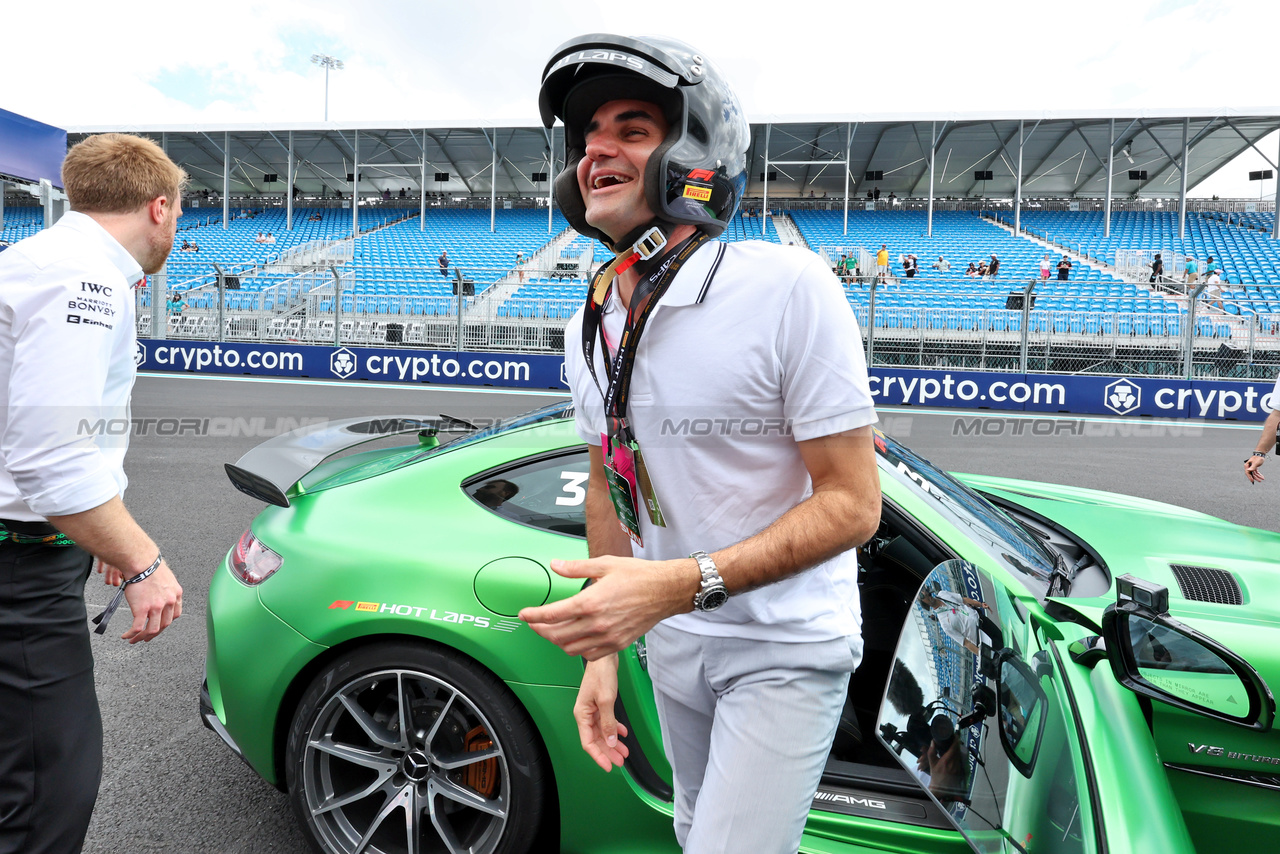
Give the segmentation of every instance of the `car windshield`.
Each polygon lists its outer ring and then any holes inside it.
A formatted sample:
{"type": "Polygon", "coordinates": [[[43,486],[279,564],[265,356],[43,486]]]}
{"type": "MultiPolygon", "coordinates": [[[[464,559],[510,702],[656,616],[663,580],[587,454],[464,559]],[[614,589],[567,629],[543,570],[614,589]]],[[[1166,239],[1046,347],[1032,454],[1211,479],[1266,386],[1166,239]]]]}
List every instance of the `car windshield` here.
{"type": "Polygon", "coordinates": [[[875,430],[875,445],[884,471],[926,501],[941,515],[965,533],[990,556],[1027,584],[1028,588],[1039,596],[1046,595],[1056,559],[1045,545],[1004,513],[977,493],[883,433],[875,430]]]}

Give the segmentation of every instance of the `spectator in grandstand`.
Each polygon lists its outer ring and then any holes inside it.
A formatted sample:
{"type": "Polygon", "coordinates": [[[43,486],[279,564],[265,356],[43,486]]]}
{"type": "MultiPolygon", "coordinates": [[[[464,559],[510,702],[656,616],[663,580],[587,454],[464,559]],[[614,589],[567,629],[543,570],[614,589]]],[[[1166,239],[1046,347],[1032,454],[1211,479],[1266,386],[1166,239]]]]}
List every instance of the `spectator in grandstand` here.
{"type": "Polygon", "coordinates": [[[886,244],[882,244],[876,256],[878,282],[883,283],[886,281],[889,262],[889,254],[886,244]]]}
{"type": "Polygon", "coordinates": [[[895,205],[897,197],[893,191],[891,191],[888,196],[888,202],[890,206],[895,205]]]}
{"type": "Polygon", "coordinates": [[[1206,280],[1206,285],[1202,293],[1202,297],[1205,301],[1206,305],[1215,305],[1219,311],[1225,312],[1224,304],[1222,298],[1221,279],[1218,272],[1215,270],[1208,273],[1206,280]]]}
{"type": "Polygon", "coordinates": [[[951,267],[950,262],[940,255],[937,260],[933,265],[933,269],[943,272],[949,272],[951,267]]]}
{"type": "Polygon", "coordinates": [[[970,261],[964,275],[970,277],[977,277],[979,273],[978,269],[974,262],[970,261]]]}
{"type": "MultiPolygon", "coordinates": [[[[0,255],[0,307],[5,317],[24,319],[0,329],[0,373],[6,378],[0,397],[0,579],[0,852],[80,852],[102,774],[102,724],[95,688],[84,588],[96,556],[109,584],[123,585],[96,620],[101,634],[123,596],[134,618],[123,638],[131,642],[152,640],[181,615],[182,590],[153,540],[133,519],[122,501],[128,436],[88,438],[75,425],[82,412],[126,418],[135,375],[135,336],[131,319],[135,283],[161,270],[173,246],[186,176],[154,142],[133,135],[105,134],[86,137],[65,154],[61,178],[71,209],[54,224],[0,255]],[[64,301],[93,306],[67,316],[64,301]]],[[[162,701],[144,694],[135,715],[147,719],[147,707],[162,701]]],[[[145,739],[128,747],[146,753],[145,739]]],[[[163,679],[158,694],[172,693],[163,679]]]]}
{"type": "Polygon", "coordinates": [[[383,201],[388,201],[392,198],[390,190],[388,188],[384,188],[382,192],[381,197],[383,201]]]}
{"type": "Polygon", "coordinates": [[[587,662],[574,711],[584,749],[606,771],[625,762],[628,729],[614,718],[619,651],[644,632],[653,694],[674,782],[675,839],[683,851],[796,852],[847,694],[848,673],[860,658],[855,547],[877,530],[880,500],[871,430],[875,417],[860,346],[861,333],[837,280],[814,255],[761,241],[721,242],[715,239],[732,220],[747,171],[751,128],[717,67],[689,47],[667,39],[592,35],[562,45],[547,66],[539,101],[545,126],[563,119],[568,162],[554,182],[560,208],[576,231],[600,238],[617,256],[593,281],[593,294],[566,328],[565,365],[581,436],[589,443],[591,463],[585,499],[589,560],[551,562],[562,577],[595,580],[574,596],[519,613],[534,631],[587,662]],[[774,411],[792,426],[784,432],[730,428],[713,441],[661,426],[671,412],[731,414],[741,424],[774,411]],[[655,448],[637,488],[644,501],[610,500],[610,478],[623,483],[646,445],[655,448]],[[717,209],[686,203],[682,186],[703,169],[711,178],[717,209]],[[638,377],[659,379],[627,403],[632,365],[638,377]],[[659,62],[682,73],[645,76],[659,62]],[[727,359],[699,358],[709,352],[733,354],[727,359]],[[699,143],[696,128],[716,129],[699,143]],[[658,499],[665,522],[654,523],[658,499]]]}
{"type": "Polygon", "coordinates": [[[873,194],[872,190],[868,189],[866,195],[866,199],[869,200],[873,200],[873,194]]]}
{"type": "Polygon", "coordinates": [[[998,258],[994,253],[990,257],[990,262],[987,270],[987,274],[990,278],[994,278],[998,275],[1000,263],[998,258]]]}
{"type": "Polygon", "coordinates": [[[874,200],[878,201],[881,195],[878,186],[875,186],[873,192],[874,200]]]}
{"type": "Polygon", "coordinates": [[[1208,255],[1204,271],[1206,276],[1209,276],[1216,272],[1218,268],[1218,264],[1214,257],[1208,255]]]}
{"type": "Polygon", "coordinates": [[[276,243],[276,239],[273,233],[267,231],[265,238],[265,243],[270,244],[276,243]]]}
{"type": "Polygon", "coordinates": [[[1042,258],[1040,264],[1040,276],[1041,280],[1046,280],[1050,277],[1051,267],[1051,258],[1049,254],[1045,254],[1042,258]]]}
{"type": "Polygon", "coordinates": [[[254,240],[255,243],[261,244],[266,243],[266,238],[264,232],[258,232],[254,240]]]}
{"type": "Polygon", "coordinates": [[[180,315],[186,305],[180,292],[175,291],[170,294],[166,304],[166,310],[168,314],[173,314],[180,315]]]}
{"type": "Polygon", "coordinates": [[[406,188],[403,187],[399,189],[398,198],[402,199],[406,199],[406,188]]]}
{"type": "Polygon", "coordinates": [[[1161,253],[1156,253],[1153,260],[1150,265],[1151,269],[1151,273],[1149,277],[1149,283],[1161,284],[1163,282],[1164,266],[1161,253]]]}
{"type": "Polygon", "coordinates": [[[840,260],[836,266],[835,272],[840,277],[843,282],[850,283],[854,281],[855,273],[855,260],[846,253],[843,253],[840,260]]]}
{"type": "Polygon", "coordinates": [[[1277,431],[1280,427],[1280,377],[1278,377],[1271,395],[1271,411],[1264,423],[1255,448],[1244,462],[1246,476],[1251,484],[1261,482],[1265,479],[1260,470],[1268,453],[1277,448],[1277,431]]]}
{"type": "Polygon", "coordinates": [[[182,246],[180,247],[180,251],[186,252],[191,251],[191,245],[189,241],[184,239],[182,246]]]}
{"type": "Polygon", "coordinates": [[[447,250],[442,250],[442,252],[438,259],[438,262],[441,275],[447,277],[449,263],[447,255],[447,250]]]}
{"type": "Polygon", "coordinates": [[[912,254],[907,254],[902,261],[905,278],[914,278],[916,274],[918,266],[916,256],[912,254]]]}
{"type": "Polygon", "coordinates": [[[525,274],[523,265],[524,265],[523,251],[519,251],[516,253],[515,266],[518,276],[519,283],[523,283],[525,274]]]}
{"type": "Polygon", "coordinates": [[[1198,279],[1198,261],[1192,256],[1187,256],[1185,260],[1184,275],[1184,281],[1188,284],[1195,283],[1198,279]]]}
{"type": "Polygon", "coordinates": [[[1072,263],[1069,257],[1064,255],[1057,265],[1058,281],[1067,281],[1072,267],[1072,263]]]}
{"type": "Polygon", "coordinates": [[[977,268],[977,276],[984,279],[988,278],[989,272],[989,267],[986,261],[979,261],[977,268]]]}

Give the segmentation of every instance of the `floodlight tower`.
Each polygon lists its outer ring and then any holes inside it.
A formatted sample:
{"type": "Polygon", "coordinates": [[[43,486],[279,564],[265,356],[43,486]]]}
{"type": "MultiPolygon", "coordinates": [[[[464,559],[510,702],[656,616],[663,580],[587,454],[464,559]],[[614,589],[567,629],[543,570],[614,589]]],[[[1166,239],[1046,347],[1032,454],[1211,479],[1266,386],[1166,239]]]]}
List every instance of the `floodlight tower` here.
{"type": "Polygon", "coordinates": [[[327,123],[328,115],[328,81],[330,69],[337,70],[344,70],[344,65],[343,61],[334,57],[324,54],[313,54],[310,58],[311,62],[325,69],[325,104],[324,119],[327,123]]]}

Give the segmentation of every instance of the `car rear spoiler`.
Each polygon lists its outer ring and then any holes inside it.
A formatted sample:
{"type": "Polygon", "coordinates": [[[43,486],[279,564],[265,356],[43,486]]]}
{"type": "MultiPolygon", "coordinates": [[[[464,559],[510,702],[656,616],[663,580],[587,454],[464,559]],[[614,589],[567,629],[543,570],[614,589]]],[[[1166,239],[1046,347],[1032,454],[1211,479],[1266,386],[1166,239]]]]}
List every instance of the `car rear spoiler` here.
{"type": "Polygon", "coordinates": [[[273,438],[251,449],[234,464],[224,464],[227,474],[233,485],[240,491],[259,500],[282,507],[290,507],[288,491],[303,477],[333,455],[356,446],[391,436],[409,433],[425,433],[432,437],[438,431],[463,422],[443,416],[438,419],[425,419],[415,416],[389,415],[385,416],[352,418],[305,426],[273,438]]]}

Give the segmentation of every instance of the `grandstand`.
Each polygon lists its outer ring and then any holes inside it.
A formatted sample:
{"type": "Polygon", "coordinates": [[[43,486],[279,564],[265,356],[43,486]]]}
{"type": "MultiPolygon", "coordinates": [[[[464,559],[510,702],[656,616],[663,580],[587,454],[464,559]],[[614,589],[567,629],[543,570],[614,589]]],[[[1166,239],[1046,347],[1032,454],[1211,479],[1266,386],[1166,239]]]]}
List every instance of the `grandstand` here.
{"type": "MultiPolygon", "coordinates": [[[[1259,114],[1146,112],[1142,116],[1084,115],[893,117],[755,124],[752,131],[746,200],[721,239],[805,244],[832,265],[846,252],[859,262],[861,276],[845,282],[849,303],[861,317],[873,361],[989,367],[1017,349],[1020,366],[1049,365],[1055,353],[1077,352],[1071,371],[1145,370],[1130,358],[1147,352],[1153,362],[1205,361],[1204,353],[1226,347],[1243,353],[1246,364],[1279,349],[1280,258],[1271,201],[1196,202],[1187,193],[1280,125],[1280,109],[1259,114]],[[1167,277],[1180,280],[1181,257],[1216,258],[1225,277],[1224,310],[1191,301],[1177,282],[1149,283],[1146,265],[1155,251],[1163,252],[1167,277]],[[1044,254],[1068,255],[1074,263],[1068,282],[1038,280],[1044,254]],[[888,282],[872,283],[870,258],[885,243],[892,259],[888,282]],[[1001,274],[989,280],[965,276],[968,263],[999,257],[1001,274]],[[906,279],[900,260],[909,252],[918,258],[918,276],[906,279]],[[1018,308],[1031,282],[1033,300],[1018,308]],[[950,269],[933,269],[941,255],[950,269]]],[[[173,252],[162,284],[185,296],[186,309],[155,332],[176,337],[560,350],[564,323],[581,302],[590,274],[608,252],[570,229],[547,195],[562,143],[562,129],[434,127],[428,122],[417,129],[331,125],[283,130],[163,128],[167,150],[196,177],[176,242],[199,245],[199,252],[173,252]],[[451,263],[443,275],[436,260],[444,250],[451,263]]],[[[16,198],[7,206],[0,241],[21,239],[41,227],[43,212],[16,198]]],[[[145,336],[164,313],[144,289],[139,296],[139,329],[145,336]]],[[[78,128],[68,141],[101,129],[78,128]]]]}
{"type": "Polygon", "coordinates": [[[5,211],[3,228],[0,228],[0,245],[14,243],[32,235],[43,229],[44,221],[44,214],[43,209],[36,207],[8,207],[5,211]]]}

